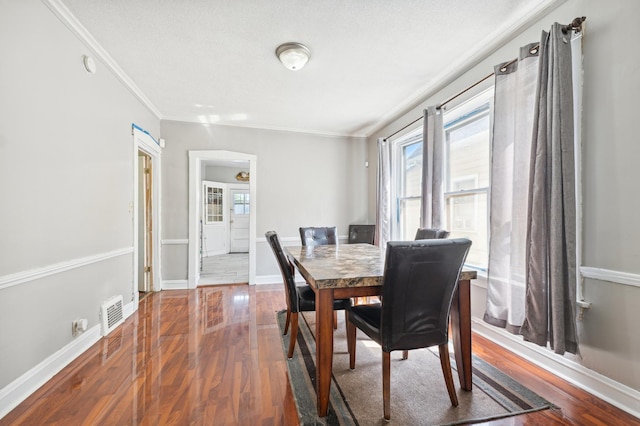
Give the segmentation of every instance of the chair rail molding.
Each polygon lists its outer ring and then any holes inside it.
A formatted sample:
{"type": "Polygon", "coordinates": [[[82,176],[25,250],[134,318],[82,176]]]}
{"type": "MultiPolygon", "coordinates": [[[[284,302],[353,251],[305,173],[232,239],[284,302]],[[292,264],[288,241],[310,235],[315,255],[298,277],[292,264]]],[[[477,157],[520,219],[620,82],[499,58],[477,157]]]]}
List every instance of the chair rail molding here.
{"type": "Polygon", "coordinates": [[[637,287],[640,287],[640,274],[636,274],[593,267],[584,266],[580,267],[580,272],[583,278],[587,278],[619,284],[637,287]]]}
{"type": "Polygon", "coordinates": [[[109,259],[128,254],[133,253],[134,249],[132,246],[123,248],[104,253],[70,260],[42,267],[24,271],[0,277],[0,290],[17,285],[29,282],[38,279],[95,263],[101,262],[109,259]]]}
{"type": "MultiPolygon", "coordinates": [[[[294,237],[281,237],[279,238],[283,246],[299,246],[302,244],[299,236],[294,237]]],[[[340,244],[346,244],[348,241],[348,235],[338,235],[338,239],[340,244]]],[[[257,237],[256,240],[257,243],[267,243],[266,237],[257,237]]]]}

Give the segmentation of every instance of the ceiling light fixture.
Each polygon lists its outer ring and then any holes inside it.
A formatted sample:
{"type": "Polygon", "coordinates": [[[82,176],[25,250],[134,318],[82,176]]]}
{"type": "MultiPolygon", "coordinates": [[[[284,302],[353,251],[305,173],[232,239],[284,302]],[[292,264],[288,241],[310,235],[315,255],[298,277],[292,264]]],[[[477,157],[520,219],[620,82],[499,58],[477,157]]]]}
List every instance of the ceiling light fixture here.
{"type": "Polygon", "coordinates": [[[299,43],[291,42],[289,43],[285,43],[279,46],[276,50],[276,55],[286,68],[295,71],[301,69],[308,61],[311,55],[310,50],[305,46],[299,43]]]}

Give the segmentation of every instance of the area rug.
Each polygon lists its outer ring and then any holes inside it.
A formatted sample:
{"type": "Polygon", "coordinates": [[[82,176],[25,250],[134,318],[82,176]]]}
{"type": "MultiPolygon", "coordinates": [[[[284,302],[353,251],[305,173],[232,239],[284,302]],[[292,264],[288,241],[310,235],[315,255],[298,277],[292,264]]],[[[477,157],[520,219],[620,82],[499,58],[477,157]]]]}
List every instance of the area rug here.
{"type": "MultiPolygon", "coordinates": [[[[391,420],[387,422],[383,417],[382,384],[382,359],[380,347],[359,331],[357,336],[356,365],[354,370],[350,370],[343,313],[339,312],[339,324],[334,336],[334,348],[333,369],[328,416],[321,418],[317,416],[315,385],[315,312],[300,315],[298,338],[293,358],[287,361],[289,377],[301,425],[453,425],[477,423],[557,407],[477,357],[473,356],[473,390],[469,392],[460,389],[455,371],[454,375],[459,402],[459,407],[452,407],[446,390],[438,356],[437,348],[412,350],[407,360],[401,360],[401,351],[391,353],[391,420]]],[[[284,329],[285,311],[276,313],[280,331],[284,329]]],[[[289,335],[281,337],[285,357],[289,339],[289,335]]],[[[452,357],[451,362],[455,370],[455,361],[452,357]]]]}

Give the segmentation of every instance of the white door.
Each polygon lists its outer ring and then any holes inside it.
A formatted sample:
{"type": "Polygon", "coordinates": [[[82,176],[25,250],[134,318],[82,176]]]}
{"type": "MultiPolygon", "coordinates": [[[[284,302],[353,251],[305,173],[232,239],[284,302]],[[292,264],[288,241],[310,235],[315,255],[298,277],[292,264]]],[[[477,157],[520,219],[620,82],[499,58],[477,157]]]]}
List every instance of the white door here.
{"type": "Polygon", "coordinates": [[[205,257],[228,253],[228,215],[226,205],[226,184],[208,181],[203,181],[203,195],[204,204],[203,208],[201,246],[202,254],[205,257]]]}
{"type": "Polygon", "coordinates": [[[250,204],[249,189],[229,189],[231,203],[230,212],[230,252],[239,253],[245,253],[249,251],[249,222],[250,204]]]}

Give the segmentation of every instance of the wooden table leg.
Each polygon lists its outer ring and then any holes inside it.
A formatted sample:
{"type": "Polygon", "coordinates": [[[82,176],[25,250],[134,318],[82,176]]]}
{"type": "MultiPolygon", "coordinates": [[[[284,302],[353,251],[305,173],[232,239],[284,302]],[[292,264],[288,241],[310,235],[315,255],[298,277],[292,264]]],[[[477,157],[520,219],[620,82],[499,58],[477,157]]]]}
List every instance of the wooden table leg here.
{"type": "Polygon", "coordinates": [[[328,410],[332,367],[333,345],[333,289],[316,290],[316,363],[317,361],[316,372],[317,409],[319,417],[326,417],[328,410]]]}
{"type": "Polygon", "coordinates": [[[468,391],[472,391],[472,363],[471,358],[472,350],[471,343],[470,280],[461,280],[453,299],[450,315],[453,342],[456,362],[461,388],[468,391]]]}

